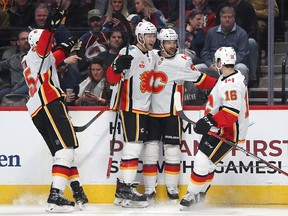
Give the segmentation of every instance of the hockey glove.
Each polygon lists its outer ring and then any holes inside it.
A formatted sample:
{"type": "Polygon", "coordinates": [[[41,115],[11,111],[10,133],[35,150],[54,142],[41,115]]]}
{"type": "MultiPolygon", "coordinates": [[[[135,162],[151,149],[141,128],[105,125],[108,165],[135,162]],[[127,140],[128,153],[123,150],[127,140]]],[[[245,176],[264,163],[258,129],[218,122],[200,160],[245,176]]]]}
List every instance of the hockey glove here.
{"type": "Polygon", "coordinates": [[[55,7],[57,8],[52,8],[48,15],[44,28],[50,30],[48,31],[54,32],[56,31],[58,26],[60,25],[65,13],[64,10],[59,9],[61,8],[55,7]]]}
{"type": "Polygon", "coordinates": [[[124,69],[130,69],[132,60],[134,59],[134,57],[130,55],[123,55],[119,57],[113,64],[113,71],[118,74],[122,73],[124,69]]]}
{"type": "Polygon", "coordinates": [[[194,128],[194,131],[198,134],[207,134],[212,126],[216,126],[217,124],[217,122],[212,118],[212,114],[208,113],[210,114],[208,114],[202,118],[198,120],[194,128]]]}
{"type": "Polygon", "coordinates": [[[61,49],[63,49],[66,53],[70,53],[73,47],[74,47],[78,40],[78,37],[74,36],[69,37],[65,42],[63,42],[59,45],[61,49]]]}

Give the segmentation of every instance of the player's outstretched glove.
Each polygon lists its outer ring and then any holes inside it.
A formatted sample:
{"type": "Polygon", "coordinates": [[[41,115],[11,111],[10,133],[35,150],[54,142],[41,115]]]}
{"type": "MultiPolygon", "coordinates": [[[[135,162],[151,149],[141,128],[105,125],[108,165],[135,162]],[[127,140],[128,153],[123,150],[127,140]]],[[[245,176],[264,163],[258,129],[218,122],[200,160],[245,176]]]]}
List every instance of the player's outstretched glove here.
{"type": "Polygon", "coordinates": [[[65,13],[65,11],[57,7],[56,8],[52,8],[49,13],[47,18],[46,21],[44,28],[50,30],[51,32],[55,32],[56,31],[58,26],[60,25],[65,13]]]}
{"type": "Polygon", "coordinates": [[[118,74],[122,73],[124,69],[130,69],[132,60],[134,59],[134,57],[130,55],[123,55],[119,57],[113,64],[113,71],[118,74]]]}
{"type": "Polygon", "coordinates": [[[66,53],[70,53],[73,47],[74,47],[78,40],[78,37],[74,36],[69,37],[65,42],[63,42],[59,45],[61,49],[63,49],[66,53]]]}
{"type": "Polygon", "coordinates": [[[212,126],[216,126],[217,124],[217,122],[212,118],[212,114],[208,113],[210,114],[208,114],[202,118],[197,121],[195,127],[194,126],[194,131],[199,134],[207,134],[212,126]]]}

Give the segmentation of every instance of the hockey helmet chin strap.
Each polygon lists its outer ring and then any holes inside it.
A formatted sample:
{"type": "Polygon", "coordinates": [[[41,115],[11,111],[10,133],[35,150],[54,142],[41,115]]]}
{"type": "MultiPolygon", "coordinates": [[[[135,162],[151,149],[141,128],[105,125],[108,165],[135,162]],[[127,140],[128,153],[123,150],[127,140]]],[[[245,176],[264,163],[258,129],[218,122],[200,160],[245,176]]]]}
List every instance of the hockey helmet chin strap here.
{"type": "Polygon", "coordinates": [[[141,40],[139,38],[139,33],[137,36],[137,40],[139,44],[140,44],[148,51],[149,51],[145,45],[145,39],[144,38],[145,34],[140,34],[142,38],[143,42],[141,42],[141,40]]]}
{"type": "Polygon", "coordinates": [[[216,68],[219,75],[223,74],[221,72],[221,70],[223,66],[222,62],[220,63],[220,67],[217,66],[219,61],[220,60],[216,60],[215,64],[214,64],[216,68]]]}
{"type": "Polygon", "coordinates": [[[162,40],[160,43],[160,47],[162,51],[163,51],[165,55],[167,55],[168,58],[174,57],[176,54],[178,50],[178,45],[177,47],[174,54],[172,54],[172,55],[167,53],[164,47],[164,43],[162,40]]]}

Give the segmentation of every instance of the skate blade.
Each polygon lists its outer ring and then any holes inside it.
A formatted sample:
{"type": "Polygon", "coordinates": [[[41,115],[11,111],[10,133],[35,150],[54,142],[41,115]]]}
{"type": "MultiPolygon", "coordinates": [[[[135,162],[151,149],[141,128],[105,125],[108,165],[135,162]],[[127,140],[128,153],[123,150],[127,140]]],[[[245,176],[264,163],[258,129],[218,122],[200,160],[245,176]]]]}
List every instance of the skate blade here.
{"type": "Polygon", "coordinates": [[[180,204],[180,211],[187,211],[196,210],[203,209],[204,205],[203,203],[194,203],[189,206],[184,206],[180,204]]]}
{"type": "Polygon", "coordinates": [[[46,212],[59,213],[72,212],[74,210],[74,206],[66,206],[68,205],[63,206],[59,206],[55,204],[49,204],[47,208],[46,207],[46,212]]]}
{"type": "Polygon", "coordinates": [[[187,211],[191,209],[191,206],[187,207],[189,206],[183,206],[181,204],[179,210],[182,211],[187,211]]]}
{"type": "Polygon", "coordinates": [[[122,198],[115,198],[114,202],[112,203],[117,206],[121,206],[122,202],[122,198]]]}
{"type": "Polygon", "coordinates": [[[124,198],[121,204],[122,207],[127,208],[145,208],[149,206],[149,202],[147,201],[138,201],[124,200],[124,198]]]}
{"type": "Polygon", "coordinates": [[[85,208],[87,204],[88,203],[83,204],[82,202],[77,202],[78,208],[79,206],[80,211],[83,211],[85,208]]]}
{"type": "Polygon", "coordinates": [[[174,204],[174,205],[178,203],[178,199],[169,199],[168,202],[170,204],[174,204]]]}

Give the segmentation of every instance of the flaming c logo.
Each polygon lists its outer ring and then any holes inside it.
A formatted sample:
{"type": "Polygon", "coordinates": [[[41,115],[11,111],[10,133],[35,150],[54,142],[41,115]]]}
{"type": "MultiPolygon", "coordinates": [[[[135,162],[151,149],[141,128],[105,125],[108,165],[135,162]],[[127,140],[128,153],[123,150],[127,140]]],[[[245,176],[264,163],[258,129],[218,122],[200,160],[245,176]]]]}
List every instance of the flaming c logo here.
{"type": "Polygon", "coordinates": [[[153,86],[152,87],[153,81],[154,72],[153,70],[151,71],[147,71],[143,72],[140,76],[140,91],[143,93],[148,92],[152,92],[153,86]]]}
{"type": "Polygon", "coordinates": [[[155,71],[154,78],[154,82],[153,93],[156,94],[161,92],[165,87],[168,81],[168,77],[167,77],[166,73],[165,73],[161,71],[157,71],[156,73],[155,71]]]}

